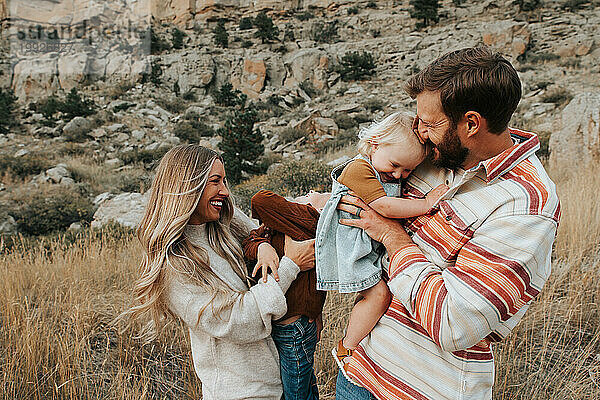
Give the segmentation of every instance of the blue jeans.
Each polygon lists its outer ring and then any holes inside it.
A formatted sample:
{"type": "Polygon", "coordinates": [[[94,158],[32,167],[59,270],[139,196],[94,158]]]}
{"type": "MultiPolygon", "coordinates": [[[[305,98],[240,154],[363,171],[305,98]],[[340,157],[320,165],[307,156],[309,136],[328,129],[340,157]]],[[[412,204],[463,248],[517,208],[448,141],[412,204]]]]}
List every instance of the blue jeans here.
{"type": "Polygon", "coordinates": [[[272,331],[272,337],[279,353],[281,377],[283,385],[284,400],[318,400],[318,389],[313,366],[317,340],[317,336],[316,321],[309,322],[308,317],[302,315],[299,319],[292,323],[285,325],[273,324],[272,331]]]}
{"type": "Polygon", "coordinates": [[[362,387],[355,385],[346,379],[346,378],[341,371],[338,374],[336,384],[336,400],[371,400],[375,398],[368,390],[362,387]]]}

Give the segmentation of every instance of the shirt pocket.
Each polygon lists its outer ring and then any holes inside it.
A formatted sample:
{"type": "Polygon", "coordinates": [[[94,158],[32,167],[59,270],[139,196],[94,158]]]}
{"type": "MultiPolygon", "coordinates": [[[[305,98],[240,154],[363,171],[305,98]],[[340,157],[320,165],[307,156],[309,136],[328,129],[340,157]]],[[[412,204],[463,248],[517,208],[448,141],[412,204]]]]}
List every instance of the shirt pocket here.
{"type": "Polygon", "coordinates": [[[422,241],[426,243],[428,248],[434,253],[430,259],[437,259],[447,264],[453,264],[456,260],[458,253],[461,249],[472,237],[474,232],[473,227],[478,218],[468,209],[463,207],[457,209],[447,201],[442,201],[439,205],[439,210],[427,220],[416,234],[422,241]]]}

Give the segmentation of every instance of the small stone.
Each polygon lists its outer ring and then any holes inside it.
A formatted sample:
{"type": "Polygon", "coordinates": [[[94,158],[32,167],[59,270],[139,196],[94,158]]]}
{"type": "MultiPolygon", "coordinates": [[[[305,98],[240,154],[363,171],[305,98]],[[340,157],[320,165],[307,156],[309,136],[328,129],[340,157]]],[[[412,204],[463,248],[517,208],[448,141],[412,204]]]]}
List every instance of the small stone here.
{"type": "Polygon", "coordinates": [[[129,139],[129,135],[127,133],[123,132],[121,132],[114,138],[115,142],[119,143],[123,143],[127,141],[129,139]]]}
{"type": "Polygon", "coordinates": [[[109,159],[105,161],[105,165],[112,168],[117,168],[123,165],[123,161],[117,158],[112,158],[114,159],[109,159]]]}
{"type": "Polygon", "coordinates": [[[348,103],[334,108],[334,112],[347,112],[345,113],[355,112],[359,111],[362,107],[360,104],[356,103],[348,103]]]}
{"type": "Polygon", "coordinates": [[[145,150],[149,151],[153,151],[159,148],[160,144],[161,143],[155,142],[145,147],[145,150]]]}
{"type": "Polygon", "coordinates": [[[134,130],[131,134],[132,137],[137,140],[142,140],[145,136],[145,132],[142,130],[134,130]]]}
{"type": "Polygon", "coordinates": [[[105,128],[109,131],[109,132],[114,133],[123,129],[125,126],[124,124],[116,123],[105,128]]]}
{"type": "Polygon", "coordinates": [[[364,92],[364,90],[361,86],[357,85],[353,85],[345,91],[345,94],[360,94],[364,92]]]}
{"type": "Polygon", "coordinates": [[[91,131],[90,136],[94,137],[96,139],[106,136],[107,132],[102,128],[98,128],[91,131]]]}
{"type": "Polygon", "coordinates": [[[16,233],[17,229],[17,224],[15,220],[12,216],[9,215],[4,221],[0,221],[0,233],[7,234],[12,234],[16,233]]]}
{"type": "Polygon", "coordinates": [[[81,223],[77,222],[73,222],[68,228],[69,231],[80,231],[82,230],[82,226],[81,223]]]}
{"type": "Polygon", "coordinates": [[[68,177],[62,177],[60,181],[60,185],[67,186],[71,186],[75,184],[75,182],[72,178],[68,177]]]}
{"type": "Polygon", "coordinates": [[[62,179],[71,177],[71,175],[67,168],[63,165],[58,165],[46,171],[46,176],[54,183],[60,183],[62,179]]]}
{"type": "Polygon", "coordinates": [[[14,157],[21,157],[26,155],[30,153],[29,150],[23,149],[19,150],[14,154],[14,157]]]}

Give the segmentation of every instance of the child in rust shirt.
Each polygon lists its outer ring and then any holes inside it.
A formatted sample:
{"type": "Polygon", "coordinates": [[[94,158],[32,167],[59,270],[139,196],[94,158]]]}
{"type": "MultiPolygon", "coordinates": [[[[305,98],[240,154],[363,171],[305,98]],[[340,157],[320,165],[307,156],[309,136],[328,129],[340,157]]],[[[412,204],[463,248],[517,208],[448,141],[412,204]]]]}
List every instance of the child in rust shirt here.
{"type": "MultiPolygon", "coordinates": [[[[281,375],[285,398],[318,399],[318,391],[313,367],[315,351],[322,325],[321,315],[325,299],[325,292],[316,290],[316,270],[301,271],[286,293],[288,311],[281,319],[273,323],[272,337],[279,352],[281,375]]],[[[284,253],[285,236],[298,241],[313,239],[315,235],[319,214],[329,195],[312,192],[305,196],[299,197],[291,201],[270,191],[260,190],[251,200],[252,217],[262,222],[258,229],[253,230],[243,244],[244,254],[249,261],[258,261],[253,271],[248,274],[254,276],[259,268],[263,267],[263,276],[266,277],[267,269],[271,267],[276,277],[276,269],[279,259],[284,253]]]]}

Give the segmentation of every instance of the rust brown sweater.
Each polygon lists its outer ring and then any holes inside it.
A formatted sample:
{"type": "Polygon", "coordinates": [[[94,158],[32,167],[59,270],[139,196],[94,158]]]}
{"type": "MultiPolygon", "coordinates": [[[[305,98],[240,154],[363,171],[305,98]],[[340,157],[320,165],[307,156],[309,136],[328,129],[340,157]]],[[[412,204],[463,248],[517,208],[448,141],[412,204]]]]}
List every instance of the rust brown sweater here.
{"type": "MultiPolygon", "coordinates": [[[[289,236],[294,240],[300,241],[315,238],[316,229],[319,216],[319,212],[312,206],[292,202],[270,191],[262,190],[253,196],[251,203],[252,217],[261,221],[262,225],[257,229],[253,230],[243,244],[244,253],[247,259],[253,261],[257,259],[258,246],[264,242],[269,242],[275,249],[281,258],[284,253],[284,245],[285,235],[289,236]]],[[[316,271],[314,268],[308,271],[300,272],[287,291],[286,296],[288,311],[281,319],[286,319],[298,315],[304,315],[312,319],[316,318],[322,311],[326,296],[325,292],[316,290],[316,271]]]]}

